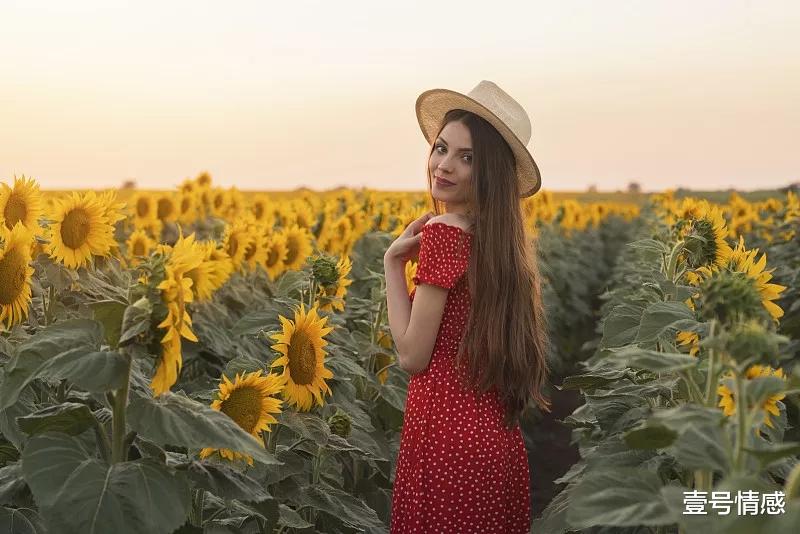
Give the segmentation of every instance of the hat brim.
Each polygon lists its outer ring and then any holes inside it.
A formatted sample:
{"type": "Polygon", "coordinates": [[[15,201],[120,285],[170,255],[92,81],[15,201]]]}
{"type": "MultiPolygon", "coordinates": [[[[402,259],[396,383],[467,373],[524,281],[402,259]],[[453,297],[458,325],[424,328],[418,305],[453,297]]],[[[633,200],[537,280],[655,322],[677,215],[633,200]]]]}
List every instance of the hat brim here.
{"type": "Polygon", "coordinates": [[[514,155],[516,164],[516,172],[520,185],[521,197],[529,197],[536,193],[541,187],[541,177],[538,167],[528,149],[508,127],[490,110],[475,100],[466,95],[447,89],[431,89],[420,94],[415,105],[417,119],[424,136],[428,143],[432,143],[443,118],[447,112],[453,109],[462,109],[473,113],[485,119],[497,130],[510,146],[514,155]]]}

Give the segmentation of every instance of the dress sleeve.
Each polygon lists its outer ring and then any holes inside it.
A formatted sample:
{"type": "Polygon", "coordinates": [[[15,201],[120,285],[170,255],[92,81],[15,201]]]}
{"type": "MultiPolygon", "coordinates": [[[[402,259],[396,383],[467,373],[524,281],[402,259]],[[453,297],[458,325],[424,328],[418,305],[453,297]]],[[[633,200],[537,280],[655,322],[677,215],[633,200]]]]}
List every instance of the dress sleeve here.
{"type": "Polygon", "coordinates": [[[443,223],[437,222],[423,225],[420,243],[419,259],[416,274],[412,279],[415,284],[426,283],[449,289],[453,287],[466,270],[469,262],[469,248],[467,243],[468,235],[458,227],[443,223]]]}

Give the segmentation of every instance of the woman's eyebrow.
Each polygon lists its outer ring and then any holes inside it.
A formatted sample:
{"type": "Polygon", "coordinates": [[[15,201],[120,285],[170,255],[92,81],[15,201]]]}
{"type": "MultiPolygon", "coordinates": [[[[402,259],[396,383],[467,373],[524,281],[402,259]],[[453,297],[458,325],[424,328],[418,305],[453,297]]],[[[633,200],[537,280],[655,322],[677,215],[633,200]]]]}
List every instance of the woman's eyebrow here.
{"type": "MultiPolygon", "coordinates": [[[[456,152],[470,152],[473,150],[470,148],[461,148],[456,150],[458,151],[456,152]]],[[[447,147],[448,145],[448,143],[442,137],[438,137],[438,141],[439,140],[445,144],[447,147]]]]}

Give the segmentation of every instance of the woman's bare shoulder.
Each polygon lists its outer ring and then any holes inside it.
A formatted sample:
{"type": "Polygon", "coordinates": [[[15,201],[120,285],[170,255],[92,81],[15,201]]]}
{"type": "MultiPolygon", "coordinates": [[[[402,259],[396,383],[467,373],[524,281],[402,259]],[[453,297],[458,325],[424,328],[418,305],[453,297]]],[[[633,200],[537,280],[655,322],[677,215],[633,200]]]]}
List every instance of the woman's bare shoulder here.
{"type": "Polygon", "coordinates": [[[454,213],[446,213],[432,217],[425,224],[437,223],[436,222],[458,227],[467,232],[471,231],[469,221],[461,215],[454,213]]]}

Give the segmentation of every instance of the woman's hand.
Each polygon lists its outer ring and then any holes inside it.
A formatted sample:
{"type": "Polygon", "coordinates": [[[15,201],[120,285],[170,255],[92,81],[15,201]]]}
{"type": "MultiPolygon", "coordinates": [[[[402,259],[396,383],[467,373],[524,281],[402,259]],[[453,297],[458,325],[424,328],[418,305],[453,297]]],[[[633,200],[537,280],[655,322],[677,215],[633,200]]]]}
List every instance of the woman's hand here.
{"type": "Polygon", "coordinates": [[[384,261],[399,261],[404,264],[418,254],[420,244],[422,228],[428,220],[434,216],[434,212],[428,212],[409,224],[403,232],[390,246],[385,253],[384,261]]]}

